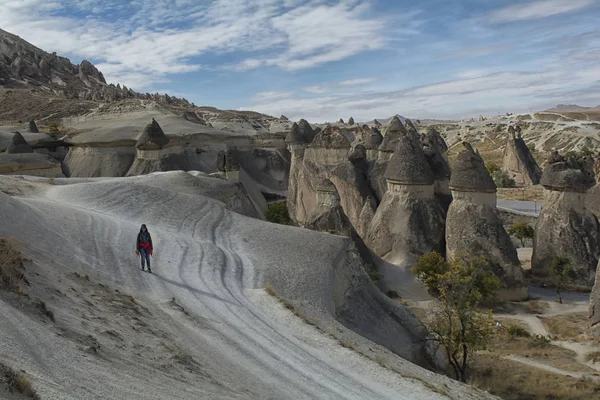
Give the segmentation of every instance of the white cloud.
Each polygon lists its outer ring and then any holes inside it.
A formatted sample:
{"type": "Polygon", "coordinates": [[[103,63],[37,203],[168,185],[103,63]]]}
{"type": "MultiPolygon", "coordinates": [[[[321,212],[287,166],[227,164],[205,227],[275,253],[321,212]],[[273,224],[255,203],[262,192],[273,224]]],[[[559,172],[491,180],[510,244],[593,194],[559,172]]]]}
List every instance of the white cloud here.
{"type": "Polygon", "coordinates": [[[255,105],[246,108],[273,115],[285,114],[293,120],[305,118],[312,122],[335,121],[344,116],[351,115],[358,121],[366,121],[375,118],[386,118],[397,113],[414,118],[460,118],[482,114],[493,115],[499,113],[528,111],[530,107],[542,109],[563,102],[590,102],[590,88],[600,87],[599,72],[597,65],[579,69],[575,75],[571,70],[559,69],[535,72],[504,72],[482,75],[478,72],[474,76],[395,91],[362,93],[347,95],[337,95],[319,96],[308,99],[304,98],[292,97],[272,102],[255,105]]]}
{"type": "Polygon", "coordinates": [[[99,1],[83,0],[0,0],[0,27],[17,34],[46,51],[99,61],[107,80],[142,89],[167,75],[195,71],[203,67],[194,58],[211,52],[218,53],[243,52],[252,54],[247,59],[227,67],[234,70],[245,70],[269,64],[289,71],[313,67],[332,61],[337,61],[364,51],[380,48],[385,42],[385,23],[365,17],[370,0],[337,0],[333,1],[313,0],[226,0],[201,1],[191,0],[132,0],[128,2],[113,0],[99,1]],[[85,18],[65,17],[72,8],[89,13],[85,18]]]}
{"type": "Polygon", "coordinates": [[[257,93],[252,97],[252,101],[256,103],[267,103],[271,101],[274,101],[289,98],[293,96],[295,92],[287,91],[266,91],[257,93]]]}
{"type": "Polygon", "coordinates": [[[581,10],[595,3],[596,0],[540,0],[506,7],[495,11],[490,14],[490,19],[494,22],[508,22],[530,20],[544,18],[562,14],[569,13],[581,10]]]}
{"type": "Polygon", "coordinates": [[[346,80],[339,82],[340,87],[341,86],[354,86],[363,85],[367,84],[372,83],[378,80],[377,78],[355,78],[357,79],[352,79],[346,80]]]}
{"type": "Polygon", "coordinates": [[[304,91],[309,93],[318,94],[323,94],[331,92],[336,90],[349,88],[353,88],[359,86],[363,86],[375,82],[379,80],[378,78],[368,77],[363,78],[359,78],[344,80],[342,81],[318,85],[309,86],[302,89],[304,91]]]}

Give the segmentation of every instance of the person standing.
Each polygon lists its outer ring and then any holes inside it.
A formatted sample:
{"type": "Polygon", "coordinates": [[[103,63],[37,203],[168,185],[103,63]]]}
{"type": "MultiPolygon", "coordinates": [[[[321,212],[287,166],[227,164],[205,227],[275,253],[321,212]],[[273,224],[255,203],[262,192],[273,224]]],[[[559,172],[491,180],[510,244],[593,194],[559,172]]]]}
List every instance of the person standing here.
{"type": "Polygon", "coordinates": [[[139,232],[137,236],[136,247],[136,255],[141,257],[141,263],[142,271],[145,271],[145,265],[147,265],[148,272],[152,273],[150,262],[150,258],[153,254],[153,248],[151,236],[145,224],[142,224],[139,232]]]}

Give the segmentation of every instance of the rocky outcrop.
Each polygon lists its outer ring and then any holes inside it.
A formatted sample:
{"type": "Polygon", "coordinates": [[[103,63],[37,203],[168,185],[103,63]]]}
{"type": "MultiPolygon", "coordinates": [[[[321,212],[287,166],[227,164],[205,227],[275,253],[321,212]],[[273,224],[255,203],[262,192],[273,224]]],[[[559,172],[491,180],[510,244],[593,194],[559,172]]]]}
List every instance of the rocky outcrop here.
{"type": "Polygon", "coordinates": [[[6,153],[12,154],[33,153],[33,148],[29,145],[20,132],[15,132],[12,139],[12,143],[6,148],[6,153]]]}
{"type": "Polygon", "coordinates": [[[355,123],[354,119],[352,118],[354,117],[350,117],[348,121],[348,125],[351,126],[353,126],[355,123]]]}
{"type": "Polygon", "coordinates": [[[49,178],[64,177],[61,167],[61,163],[48,155],[37,153],[2,153],[0,156],[0,174],[11,175],[27,175],[45,177],[49,178]]]}
{"type": "MultiPolygon", "coordinates": [[[[595,282],[590,296],[589,311],[589,325],[593,336],[600,337],[600,269],[597,265],[596,271],[595,282]]],[[[585,206],[597,219],[600,219],[600,184],[597,184],[591,188],[586,195],[585,206]]],[[[598,180],[598,175],[595,176],[598,180]]]]}
{"type": "Polygon", "coordinates": [[[433,173],[434,179],[434,191],[437,199],[445,213],[446,213],[452,200],[452,196],[449,187],[449,183],[451,171],[447,156],[448,146],[440,134],[434,128],[430,127],[427,132],[421,135],[421,143],[425,157],[433,173]]]}
{"type": "Polygon", "coordinates": [[[387,181],[387,190],[370,224],[366,241],[377,255],[392,263],[400,265],[412,265],[418,257],[433,250],[444,253],[444,214],[434,195],[434,176],[421,147],[420,142],[407,132],[400,132],[395,140],[397,144],[395,151],[389,162],[384,176],[387,181]]]}
{"type": "Polygon", "coordinates": [[[139,150],[160,150],[166,146],[169,142],[169,138],[165,134],[160,126],[157,121],[153,118],[151,123],[146,126],[142,134],[138,140],[135,147],[139,150]]]}
{"type": "Polygon", "coordinates": [[[28,132],[33,133],[39,133],[38,127],[37,126],[34,120],[30,120],[28,124],[28,132]]]}
{"type": "Polygon", "coordinates": [[[503,157],[503,168],[515,181],[518,185],[535,185],[539,183],[542,175],[542,172],[521,135],[521,128],[517,125],[516,127],[508,126],[508,135],[503,157]]]}
{"type": "Polygon", "coordinates": [[[586,165],[587,161],[572,157],[564,157],[554,152],[548,160],[541,179],[541,183],[544,187],[544,205],[538,218],[535,230],[534,245],[532,260],[532,272],[538,276],[547,276],[549,272],[548,265],[555,256],[564,256],[570,258],[573,266],[577,274],[576,283],[590,287],[594,284],[597,265],[600,257],[600,227],[597,219],[586,207],[587,190],[591,188],[595,182],[593,175],[586,165]]]}
{"type": "Polygon", "coordinates": [[[516,250],[499,217],[496,207],[496,187],[485,166],[483,159],[467,142],[463,143],[465,148],[458,156],[453,168],[450,183],[453,199],[448,210],[446,222],[446,244],[447,258],[452,259],[465,255],[469,257],[484,257],[495,274],[500,278],[502,286],[499,298],[510,300],[522,300],[528,297],[527,288],[524,283],[522,271],[516,250]]]}
{"type": "Polygon", "coordinates": [[[402,123],[398,116],[394,116],[387,127],[383,133],[383,140],[379,148],[381,151],[392,152],[396,149],[397,142],[399,138],[407,133],[405,126],[402,123]]]}
{"type": "Polygon", "coordinates": [[[317,197],[318,183],[324,180],[329,181],[334,185],[341,200],[341,206],[354,228],[361,236],[365,234],[370,219],[374,214],[375,206],[366,175],[366,149],[358,143],[353,148],[348,140],[337,127],[327,126],[324,130],[318,133],[311,144],[306,147],[299,145],[289,147],[292,154],[292,168],[290,174],[290,181],[288,203],[288,210],[293,220],[301,226],[306,226],[318,205],[317,197]]]}

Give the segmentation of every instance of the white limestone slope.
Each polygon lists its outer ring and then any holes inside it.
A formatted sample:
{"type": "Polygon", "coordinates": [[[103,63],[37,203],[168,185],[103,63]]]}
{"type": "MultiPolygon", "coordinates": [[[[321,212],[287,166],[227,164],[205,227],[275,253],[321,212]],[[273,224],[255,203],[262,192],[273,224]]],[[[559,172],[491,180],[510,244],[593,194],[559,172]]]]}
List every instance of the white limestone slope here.
{"type": "Polygon", "coordinates": [[[179,171],[132,178],[57,180],[53,185],[31,178],[0,177],[0,236],[14,237],[30,261],[26,266],[32,277],[31,293],[46,294],[45,300],[56,315],[56,324],[42,322],[0,297],[0,361],[26,371],[42,399],[172,399],[213,398],[434,399],[449,398],[430,388],[443,386],[450,398],[471,399],[488,398],[482,394],[393,356],[391,364],[417,379],[407,379],[350,350],[301,321],[261,290],[267,281],[314,315],[316,319],[341,331],[345,329],[334,317],[347,305],[359,304],[353,311],[355,327],[381,342],[396,343],[395,351],[415,358],[415,344],[406,338],[415,327],[398,325],[403,310],[376,308],[387,302],[368,286],[355,286],[362,278],[350,270],[346,273],[353,284],[339,278],[339,268],[349,268],[349,239],[295,228],[270,224],[229,211],[224,205],[241,212],[254,208],[233,202],[205,178],[195,181],[179,171]],[[102,313],[103,305],[98,297],[86,298],[92,318],[78,315],[75,308],[59,307],[66,298],[80,299],[83,289],[68,278],[74,272],[90,275],[91,279],[132,295],[152,316],[149,335],[127,336],[128,323],[118,325],[120,314],[102,313]],[[156,249],[152,275],[140,272],[133,245],[141,222],[148,224],[156,249]],[[194,370],[176,375],[169,371],[153,368],[151,358],[161,356],[174,345],[193,360],[194,370]],[[124,339],[113,349],[107,340],[96,355],[83,351],[65,332],[84,332],[86,328],[99,338],[110,330],[124,339]],[[177,312],[166,305],[173,297],[185,312],[177,312]],[[131,351],[126,343],[135,342],[140,351],[131,351]],[[358,303],[346,300],[357,293],[361,296],[358,303]],[[98,332],[91,331],[90,324],[100,327],[98,332]],[[221,197],[222,202],[205,196],[221,197]]]}

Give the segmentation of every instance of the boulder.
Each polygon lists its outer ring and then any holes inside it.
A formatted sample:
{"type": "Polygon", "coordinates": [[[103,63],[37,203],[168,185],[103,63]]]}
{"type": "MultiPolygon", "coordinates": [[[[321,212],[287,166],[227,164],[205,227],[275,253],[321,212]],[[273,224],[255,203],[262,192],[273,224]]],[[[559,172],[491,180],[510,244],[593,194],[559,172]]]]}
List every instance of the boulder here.
{"type": "Polygon", "coordinates": [[[463,145],[465,149],[459,154],[455,162],[450,181],[450,188],[452,192],[453,200],[448,209],[446,223],[446,253],[449,260],[464,255],[485,258],[494,274],[501,280],[502,289],[499,294],[499,298],[505,300],[522,300],[528,297],[527,288],[523,280],[523,275],[517,253],[509,235],[505,230],[496,208],[496,187],[486,168],[483,159],[466,141],[463,145]]]}
{"type": "Polygon", "coordinates": [[[517,184],[524,185],[535,185],[540,183],[542,172],[521,135],[521,129],[518,125],[515,127],[509,125],[507,140],[503,157],[503,169],[514,179],[517,184]]]}
{"type": "Polygon", "coordinates": [[[30,120],[28,124],[28,132],[33,133],[39,133],[38,127],[37,126],[34,120],[30,120]]]}
{"type": "Polygon", "coordinates": [[[532,258],[532,271],[534,275],[545,277],[549,274],[548,265],[555,256],[563,256],[571,259],[572,265],[577,275],[575,283],[590,287],[594,285],[596,269],[600,255],[600,226],[596,217],[591,210],[598,211],[599,207],[595,204],[596,190],[592,189],[590,193],[586,193],[595,183],[593,174],[589,169],[586,160],[573,157],[564,157],[555,152],[549,158],[541,179],[541,183],[544,187],[544,205],[538,218],[535,230],[534,247],[532,258]],[[592,210],[587,209],[588,204],[592,210]]]}

